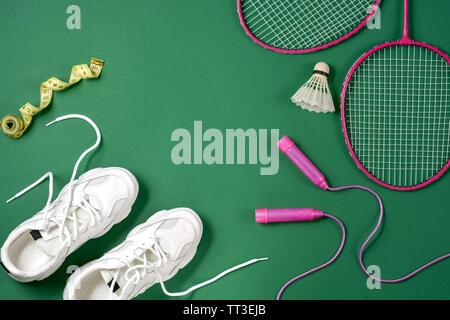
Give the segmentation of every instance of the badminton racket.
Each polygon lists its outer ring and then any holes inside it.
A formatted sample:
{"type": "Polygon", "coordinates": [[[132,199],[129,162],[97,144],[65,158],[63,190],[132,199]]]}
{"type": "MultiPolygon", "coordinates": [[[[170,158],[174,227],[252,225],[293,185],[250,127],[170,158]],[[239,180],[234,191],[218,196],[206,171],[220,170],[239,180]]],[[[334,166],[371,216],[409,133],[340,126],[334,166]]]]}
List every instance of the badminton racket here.
{"type": "Polygon", "coordinates": [[[242,25],[246,33],[258,44],[268,49],[283,53],[302,53],[311,52],[323,49],[338,43],[350,37],[361,29],[375,12],[380,0],[256,0],[237,0],[238,14],[242,25]]]}
{"type": "Polygon", "coordinates": [[[386,187],[397,190],[412,190],[426,186],[440,177],[450,165],[450,112],[449,97],[450,83],[449,79],[450,61],[448,56],[436,48],[424,43],[411,40],[408,35],[408,0],[404,0],[404,27],[402,39],[377,46],[361,56],[353,66],[347,75],[341,96],[341,119],[346,143],[352,157],[358,166],[369,178],[386,187]]]}

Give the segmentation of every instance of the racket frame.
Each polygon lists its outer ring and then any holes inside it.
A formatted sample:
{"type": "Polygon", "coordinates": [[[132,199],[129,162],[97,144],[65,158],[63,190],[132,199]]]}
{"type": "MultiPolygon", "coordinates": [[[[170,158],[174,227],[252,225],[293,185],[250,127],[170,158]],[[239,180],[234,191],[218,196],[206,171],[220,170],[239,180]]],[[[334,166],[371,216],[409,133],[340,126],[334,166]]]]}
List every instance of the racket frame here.
{"type": "Polygon", "coordinates": [[[408,191],[418,189],[424,187],[433,182],[443,175],[446,170],[450,167],[450,158],[444,167],[435,175],[429,179],[416,185],[404,187],[392,185],[382,181],[370,173],[359,160],[356,155],[351,144],[347,129],[345,118],[345,97],[350,80],[360,64],[367,58],[377,51],[390,46],[402,45],[407,46],[411,45],[420,46],[431,50],[439,55],[443,58],[450,64],[450,57],[438,49],[432,46],[422,42],[415,41],[409,38],[408,25],[408,0],[404,0],[404,21],[403,36],[401,40],[397,41],[391,41],[377,46],[362,55],[354,64],[348,73],[344,82],[343,89],[341,95],[341,121],[346,144],[351,156],[360,170],[364,172],[370,179],[383,186],[390,189],[402,191],[408,191]]]}
{"type": "Polygon", "coordinates": [[[307,53],[321,50],[329,47],[349,38],[359,31],[360,29],[364,27],[370,18],[374,15],[379,4],[381,0],[374,0],[373,7],[371,11],[361,23],[354,29],[350,32],[344,35],[337,39],[325,44],[311,48],[303,49],[284,49],[275,47],[263,42],[256,37],[250,30],[245,22],[241,6],[242,0],[237,0],[237,9],[240,22],[247,35],[255,42],[265,48],[273,51],[285,54],[294,54],[307,53]]]}

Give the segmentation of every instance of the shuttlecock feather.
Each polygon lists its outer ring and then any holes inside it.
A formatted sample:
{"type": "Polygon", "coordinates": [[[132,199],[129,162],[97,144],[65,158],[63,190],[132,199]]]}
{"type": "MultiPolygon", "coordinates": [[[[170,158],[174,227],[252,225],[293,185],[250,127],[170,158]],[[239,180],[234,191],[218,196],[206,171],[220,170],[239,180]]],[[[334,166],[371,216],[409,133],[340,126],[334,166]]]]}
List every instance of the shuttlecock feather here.
{"type": "Polygon", "coordinates": [[[315,65],[313,74],[311,78],[291,97],[291,101],[302,108],[310,111],[326,113],[327,112],[334,112],[335,110],[333,101],[327,80],[329,73],[329,67],[325,62],[320,62],[315,65]]]}

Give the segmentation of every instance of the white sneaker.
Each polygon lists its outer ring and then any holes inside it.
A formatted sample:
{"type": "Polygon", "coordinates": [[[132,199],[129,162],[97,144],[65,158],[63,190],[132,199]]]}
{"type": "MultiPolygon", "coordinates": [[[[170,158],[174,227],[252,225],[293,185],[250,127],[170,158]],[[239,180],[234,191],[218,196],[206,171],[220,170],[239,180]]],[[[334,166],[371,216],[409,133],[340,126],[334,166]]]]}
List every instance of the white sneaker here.
{"type": "MultiPolygon", "coordinates": [[[[1,261],[11,277],[19,281],[26,282],[45,279],[60,267],[67,256],[90,239],[97,238],[109,231],[113,225],[123,220],[129,213],[138,193],[138,184],[136,178],[127,170],[120,168],[98,168],[87,172],[64,187],[56,199],[31,218],[25,221],[12,231],[1,249],[1,261]]],[[[39,183],[46,178],[50,177],[50,200],[52,191],[52,174],[48,173],[34,184],[15,196],[16,198],[39,183]]]]}
{"type": "Polygon", "coordinates": [[[195,254],[202,235],[202,222],[195,212],[187,208],[178,208],[167,211],[163,210],[154,214],[144,223],[134,228],[128,235],[124,242],[107,253],[102,257],[83,266],[73,273],[67,283],[64,293],[64,300],[131,299],[142,293],[156,283],[160,283],[163,290],[167,295],[174,296],[184,295],[198,288],[214,281],[228,273],[252,263],[265,259],[254,259],[224,272],[212,279],[195,286],[184,292],[178,293],[171,293],[166,290],[163,282],[172,278],[177,272],[191,261],[195,254]]]}

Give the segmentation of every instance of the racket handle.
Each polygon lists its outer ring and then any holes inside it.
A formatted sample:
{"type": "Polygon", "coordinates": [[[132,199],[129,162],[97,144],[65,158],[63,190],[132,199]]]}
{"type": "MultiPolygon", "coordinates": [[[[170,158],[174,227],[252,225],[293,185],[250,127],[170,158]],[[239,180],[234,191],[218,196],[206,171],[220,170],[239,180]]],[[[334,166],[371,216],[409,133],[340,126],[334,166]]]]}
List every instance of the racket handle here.
{"type": "Polygon", "coordinates": [[[255,219],[257,223],[281,222],[298,221],[308,221],[317,219],[323,217],[323,212],[321,211],[310,208],[297,208],[275,209],[269,209],[266,208],[262,209],[255,209],[255,219]]]}
{"type": "Polygon", "coordinates": [[[314,184],[325,190],[329,187],[326,181],[324,176],[300,150],[295,145],[293,141],[286,136],[278,141],[277,145],[282,152],[285,153],[288,158],[295,163],[295,164],[314,184]]]}

